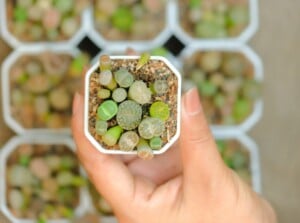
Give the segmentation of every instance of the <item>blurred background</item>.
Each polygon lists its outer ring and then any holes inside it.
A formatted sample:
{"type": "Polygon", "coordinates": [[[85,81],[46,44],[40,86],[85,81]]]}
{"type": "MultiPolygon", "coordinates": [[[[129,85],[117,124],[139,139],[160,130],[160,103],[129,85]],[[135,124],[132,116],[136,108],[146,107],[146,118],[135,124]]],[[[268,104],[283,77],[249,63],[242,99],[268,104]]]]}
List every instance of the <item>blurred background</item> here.
{"type": "Polygon", "coordinates": [[[72,96],[80,84],[80,72],[86,64],[97,61],[99,53],[118,54],[125,54],[128,47],[135,49],[139,53],[147,51],[153,55],[164,55],[180,70],[184,77],[183,90],[196,86],[201,94],[208,120],[212,124],[222,156],[227,165],[236,172],[272,203],[276,210],[280,222],[300,222],[300,214],[298,210],[300,205],[300,138],[299,88],[300,76],[295,73],[300,69],[300,53],[297,48],[300,35],[300,2],[295,0],[285,2],[278,0],[270,0],[258,1],[258,14],[255,9],[257,1],[245,0],[216,0],[212,1],[182,0],[166,2],[161,0],[149,1],[128,0],[124,1],[92,1],[78,0],[74,5],[72,1],[29,0],[19,1],[2,0],[0,10],[1,21],[0,58],[1,71],[0,112],[0,152],[2,157],[0,167],[5,169],[2,184],[6,185],[5,194],[0,195],[1,203],[0,222],[13,222],[17,219],[27,218],[44,222],[48,219],[72,218],[78,214],[72,212],[82,200],[70,199],[69,192],[80,193],[78,188],[87,187],[91,198],[88,205],[79,205],[93,208],[83,208],[80,215],[86,212],[92,212],[86,219],[77,222],[97,222],[102,215],[109,222],[113,222],[112,214],[109,208],[84,177],[80,176],[78,163],[75,156],[67,147],[72,147],[72,143],[65,143],[64,139],[34,143],[24,139],[23,134],[28,133],[34,136],[38,132],[48,135],[62,133],[66,139],[72,141],[68,130],[72,96]],[[38,186],[37,191],[28,191],[29,180],[24,178],[28,185],[13,180],[24,173],[41,182],[36,185],[43,185],[44,180],[54,186],[50,188],[38,186]],[[65,172],[72,173],[72,182],[69,186],[59,181],[59,175],[65,176],[65,172]],[[56,162],[63,162],[71,165],[56,168],[52,166],[56,162]],[[37,204],[46,207],[42,210],[31,211],[37,204]],[[61,207],[57,214],[51,206],[53,203],[61,207]],[[42,168],[46,174],[41,176],[34,171],[42,168]],[[62,154],[65,160],[56,160],[52,157],[62,154]],[[264,70],[261,74],[259,56],[262,60],[264,70]],[[255,33],[256,19],[259,19],[259,29],[255,33]],[[21,135],[19,139],[14,138],[14,143],[7,142],[17,135],[21,135]],[[42,19],[41,8],[46,12],[42,19]],[[60,199],[49,198],[53,195],[60,199]]]}

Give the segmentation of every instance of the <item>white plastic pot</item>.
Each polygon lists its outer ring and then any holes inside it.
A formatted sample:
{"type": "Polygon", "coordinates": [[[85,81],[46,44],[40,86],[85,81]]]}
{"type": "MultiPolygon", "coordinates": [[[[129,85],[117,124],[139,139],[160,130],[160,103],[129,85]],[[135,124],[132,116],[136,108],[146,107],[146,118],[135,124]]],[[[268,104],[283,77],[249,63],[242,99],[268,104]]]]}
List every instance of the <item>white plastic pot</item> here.
{"type": "MultiPolygon", "coordinates": [[[[85,103],[84,126],[84,131],[87,138],[96,149],[103,153],[110,154],[136,154],[138,151],[132,151],[128,152],[117,150],[110,150],[105,148],[99,143],[96,140],[89,131],[89,124],[88,126],[89,120],[89,84],[90,78],[94,71],[98,69],[99,65],[99,61],[91,67],[87,72],[85,78],[85,103]]],[[[176,77],[178,82],[177,99],[177,127],[175,135],[159,150],[154,150],[153,153],[155,154],[159,154],[163,153],[171,147],[176,141],[179,137],[180,131],[180,127],[181,93],[181,74],[177,70],[166,58],[158,56],[151,56],[150,60],[156,60],[164,62],[171,70],[176,77]]],[[[139,56],[110,56],[111,60],[124,59],[126,60],[139,59],[139,56]]]]}

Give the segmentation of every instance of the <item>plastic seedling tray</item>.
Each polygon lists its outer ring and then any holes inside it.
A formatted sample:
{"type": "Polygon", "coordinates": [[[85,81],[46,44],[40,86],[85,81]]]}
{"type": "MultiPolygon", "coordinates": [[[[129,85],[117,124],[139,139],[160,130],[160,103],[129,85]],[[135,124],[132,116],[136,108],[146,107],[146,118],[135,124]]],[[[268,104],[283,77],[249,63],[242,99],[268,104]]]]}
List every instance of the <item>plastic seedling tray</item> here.
{"type": "Polygon", "coordinates": [[[51,47],[64,46],[67,44],[73,45],[77,45],[83,38],[85,35],[86,25],[85,27],[86,22],[85,22],[87,15],[87,9],[84,10],[80,16],[80,24],[79,28],[76,32],[70,39],[55,41],[48,41],[44,40],[40,41],[23,41],[21,40],[16,36],[12,34],[8,27],[9,22],[7,18],[7,0],[4,0],[0,1],[0,17],[1,19],[0,30],[2,34],[3,38],[11,47],[16,48],[23,46],[47,46],[51,47]]]}
{"type": "Polygon", "coordinates": [[[45,52],[51,52],[59,54],[64,54],[72,56],[76,56],[79,52],[79,51],[73,48],[58,46],[48,47],[50,46],[36,46],[32,47],[28,46],[29,47],[23,47],[19,48],[7,57],[2,66],[2,83],[3,111],[4,119],[7,125],[14,131],[19,134],[28,133],[48,134],[51,133],[65,133],[70,134],[70,129],[66,127],[62,128],[53,129],[47,128],[26,128],[13,117],[11,107],[11,100],[10,75],[10,70],[14,65],[20,57],[27,55],[31,56],[38,55],[45,52]]]}
{"type": "MultiPolygon", "coordinates": [[[[257,54],[252,50],[248,47],[244,45],[242,46],[233,46],[225,44],[221,46],[219,45],[213,46],[198,44],[193,44],[183,50],[183,51],[180,55],[181,62],[193,55],[194,53],[199,52],[215,51],[222,52],[234,52],[243,54],[245,57],[253,65],[254,79],[260,83],[262,83],[263,79],[263,66],[261,60],[257,54]]],[[[216,125],[212,124],[211,126],[213,130],[218,131],[240,131],[245,132],[249,130],[258,122],[262,115],[263,107],[263,103],[262,98],[258,98],[254,103],[252,112],[242,123],[234,125],[216,125]]]]}
{"type": "Polygon", "coordinates": [[[245,28],[239,35],[235,37],[213,38],[199,38],[193,37],[189,34],[181,27],[180,22],[180,9],[178,1],[170,1],[171,14],[172,18],[171,21],[171,30],[186,44],[195,43],[207,45],[226,44],[238,44],[245,43],[251,39],[256,32],[258,28],[258,0],[248,0],[249,8],[249,24],[245,28]]]}
{"type": "Polygon", "coordinates": [[[258,147],[254,141],[246,135],[243,133],[239,132],[235,132],[235,133],[227,131],[228,132],[214,132],[214,136],[216,140],[225,140],[223,141],[232,140],[237,140],[243,147],[245,149],[249,152],[250,160],[250,170],[251,174],[252,186],[253,190],[257,192],[258,193],[262,193],[261,177],[260,160],[259,151],[258,147]]]}
{"type": "MultiPolygon", "coordinates": [[[[66,137],[62,137],[59,135],[45,136],[27,135],[22,136],[18,136],[14,137],[9,141],[5,144],[0,153],[0,175],[2,180],[0,182],[0,208],[1,210],[9,220],[15,223],[32,223],[36,222],[36,219],[24,219],[15,217],[12,213],[7,205],[6,194],[6,180],[7,162],[10,156],[15,150],[19,145],[26,144],[52,145],[64,145],[72,151],[75,152],[75,145],[71,138],[66,137]]],[[[79,203],[74,212],[74,216],[80,216],[84,214],[89,207],[89,202],[88,193],[86,187],[82,187],[79,192],[79,203]]],[[[67,223],[71,221],[68,219],[55,219],[53,220],[47,220],[47,222],[52,223],[67,223]]],[[[85,174],[80,167],[80,174],[85,177],[85,174]]]]}
{"type": "Polygon", "coordinates": [[[143,51],[150,47],[160,46],[164,44],[172,34],[170,28],[170,24],[172,19],[173,10],[170,6],[170,1],[166,1],[165,16],[165,26],[156,36],[151,39],[147,40],[132,40],[128,39],[118,40],[111,40],[104,37],[96,28],[94,17],[93,9],[92,7],[88,9],[85,24],[87,25],[88,35],[94,42],[98,44],[99,47],[103,48],[112,47],[122,51],[125,51],[129,47],[134,49],[138,51],[143,51]]]}

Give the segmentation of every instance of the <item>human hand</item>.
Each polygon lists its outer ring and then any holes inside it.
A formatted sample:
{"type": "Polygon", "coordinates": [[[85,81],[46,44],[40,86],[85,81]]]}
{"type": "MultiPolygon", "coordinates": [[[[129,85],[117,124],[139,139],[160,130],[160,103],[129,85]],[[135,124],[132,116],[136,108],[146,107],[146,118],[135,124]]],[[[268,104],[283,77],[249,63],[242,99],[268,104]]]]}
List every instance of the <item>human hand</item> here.
{"type": "Polygon", "coordinates": [[[100,153],[91,145],[84,135],[83,129],[83,95],[76,93],[73,105],[72,131],[77,145],[79,157],[92,181],[97,189],[111,205],[120,223],[186,223],[228,223],[276,223],[275,215],[269,204],[250,189],[236,174],[226,167],[221,158],[204,116],[196,88],[183,95],[182,112],[182,126],[179,144],[162,155],[156,156],[153,160],[147,161],[137,159],[133,156],[119,156],[100,153]]]}

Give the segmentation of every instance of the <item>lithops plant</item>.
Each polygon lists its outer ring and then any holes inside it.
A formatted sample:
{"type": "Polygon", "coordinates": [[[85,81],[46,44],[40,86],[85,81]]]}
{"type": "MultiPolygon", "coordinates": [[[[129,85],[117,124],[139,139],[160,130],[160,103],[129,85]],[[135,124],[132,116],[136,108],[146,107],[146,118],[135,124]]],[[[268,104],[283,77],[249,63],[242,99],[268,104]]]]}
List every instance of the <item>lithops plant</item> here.
{"type": "Polygon", "coordinates": [[[84,9],[88,6],[89,2],[88,0],[66,0],[62,1],[58,0],[51,1],[39,0],[21,1],[23,0],[16,1],[6,0],[6,15],[8,23],[8,30],[18,39],[25,42],[44,41],[51,41],[49,42],[66,40],[70,39],[79,30],[81,22],[81,15],[84,9]]]}
{"type": "Polygon", "coordinates": [[[210,123],[216,125],[234,125],[242,123],[252,113],[255,101],[261,95],[260,90],[260,83],[255,78],[254,68],[252,64],[242,53],[226,51],[198,51],[185,59],[183,68],[184,72],[184,79],[183,90],[185,91],[194,86],[198,88],[206,115],[210,123]]]}
{"type": "Polygon", "coordinates": [[[18,219],[27,219],[40,222],[45,222],[48,220],[67,219],[73,217],[74,211],[79,205],[80,199],[80,188],[86,185],[86,180],[81,176],[78,162],[76,156],[69,148],[64,145],[28,144],[20,144],[8,157],[6,164],[6,205],[13,216],[18,219]]]}
{"type": "Polygon", "coordinates": [[[95,0],[93,9],[95,27],[104,38],[108,40],[150,40],[157,36],[162,31],[165,26],[165,14],[167,1],[163,0],[151,0],[127,1],[115,0],[111,1],[103,0],[95,0]]]}
{"type": "Polygon", "coordinates": [[[179,134],[179,126],[178,119],[179,115],[180,75],[168,61],[161,57],[150,57],[149,53],[145,53],[140,56],[121,57],[104,55],[100,56],[99,63],[90,69],[86,76],[86,112],[85,133],[88,138],[100,151],[108,153],[136,154],[143,159],[151,159],[154,154],[158,154],[164,152],[175,141],[179,134]]]}
{"type": "Polygon", "coordinates": [[[217,140],[217,143],[219,151],[226,165],[237,173],[244,181],[250,185],[252,184],[251,172],[250,159],[250,155],[248,151],[237,141],[232,139],[228,139],[226,140],[217,140]]]}
{"type": "MultiPolygon", "coordinates": [[[[89,57],[84,54],[79,54],[75,56],[47,51],[39,54],[30,54],[22,56],[15,61],[10,67],[9,74],[10,95],[11,115],[16,122],[24,129],[48,128],[65,129],[69,127],[71,114],[71,102],[74,93],[80,89],[81,79],[81,74],[84,68],[89,62],[89,57]]],[[[98,94],[104,98],[105,93],[101,92],[98,94]]]]}
{"type": "Polygon", "coordinates": [[[187,33],[193,37],[206,39],[211,38],[218,38],[237,37],[245,30],[249,23],[249,19],[250,15],[249,10],[249,0],[240,0],[234,1],[228,0],[222,1],[218,0],[214,1],[208,0],[180,0],[179,2],[180,22],[182,27],[187,33]]]}

